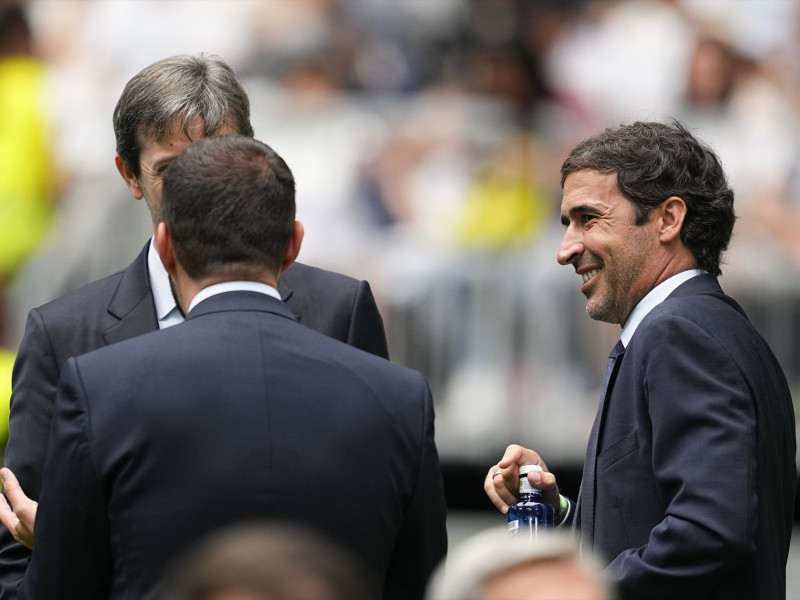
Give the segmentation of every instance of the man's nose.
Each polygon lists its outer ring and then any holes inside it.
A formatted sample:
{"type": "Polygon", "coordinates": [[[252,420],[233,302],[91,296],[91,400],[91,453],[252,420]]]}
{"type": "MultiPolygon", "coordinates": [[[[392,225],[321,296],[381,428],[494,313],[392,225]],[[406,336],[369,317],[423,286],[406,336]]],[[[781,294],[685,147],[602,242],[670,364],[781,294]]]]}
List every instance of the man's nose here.
{"type": "Polygon", "coordinates": [[[562,239],[557,255],[558,262],[562,265],[567,265],[572,263],[584,250],[580,234],[570,224],[567,228],[562,239]]]}

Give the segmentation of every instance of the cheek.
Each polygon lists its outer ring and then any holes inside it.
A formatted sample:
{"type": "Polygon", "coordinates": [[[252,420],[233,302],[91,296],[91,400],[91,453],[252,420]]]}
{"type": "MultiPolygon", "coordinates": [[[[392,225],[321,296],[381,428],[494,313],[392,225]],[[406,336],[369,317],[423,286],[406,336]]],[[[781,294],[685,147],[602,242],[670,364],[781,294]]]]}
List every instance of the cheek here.
{"type": "Polygon", "coordinates": [[[163,184],[161,178],[157,178],[148,183],[147,195],[151,202],[155,202],[160,204],[162,195],[162,190],[163,184]]]}

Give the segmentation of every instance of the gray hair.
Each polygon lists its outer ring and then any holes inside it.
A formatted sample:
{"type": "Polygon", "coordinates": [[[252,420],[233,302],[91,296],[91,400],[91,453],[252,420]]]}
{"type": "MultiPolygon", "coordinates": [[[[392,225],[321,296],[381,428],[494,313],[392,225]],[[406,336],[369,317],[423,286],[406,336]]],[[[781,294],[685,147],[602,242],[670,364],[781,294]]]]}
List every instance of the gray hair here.
{"type": "Polygon", "coordinates": [[[143,69],[127,83],[114,110],[113,119],[117,153],[138,178],[140,171],[140,142],[142,138],[162,139],[176,119],[180,119],[183,132],[188,136],[188,125],[198,117],[203,121],[204,136],[215,135],[225,124],[241,135],[253,137],[254,133],[250,120],[250,103],[246,92],[229,65],[218,56],[202,54],[197,56],[179,55],[160,60],[143,69]]]}
{"type": "Polygon", "coordinates": [[[470,536],[456,548],[452,549],[447,559],[442,561],[432,575],[425,596],[425,600],[481,600],[484,596],[484,586],[490,578],[520,566],[555,560],[570,562],[578,571],[586,574],[596,585],[598,596],[610,600],[617,600],[616,590],[606,578],[599,561],[596,557],[581,553],[577,539],[568,533],[560,530],[540,530],[538,538],[531,540],[522,536],[510,537],[505,527],[499,526],[486,529],[470,536]]]}

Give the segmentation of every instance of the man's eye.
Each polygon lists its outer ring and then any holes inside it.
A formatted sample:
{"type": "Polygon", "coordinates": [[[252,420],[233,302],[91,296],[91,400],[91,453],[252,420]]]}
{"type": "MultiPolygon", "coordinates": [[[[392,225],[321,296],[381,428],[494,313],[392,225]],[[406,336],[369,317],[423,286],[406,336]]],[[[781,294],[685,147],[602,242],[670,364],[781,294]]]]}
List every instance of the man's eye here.
{"type": "Polygon", "coordinates": [[[581,223],[585,224],[588,223],[596,218],[595,215],[585,214],[580,217],[581,223]]]}

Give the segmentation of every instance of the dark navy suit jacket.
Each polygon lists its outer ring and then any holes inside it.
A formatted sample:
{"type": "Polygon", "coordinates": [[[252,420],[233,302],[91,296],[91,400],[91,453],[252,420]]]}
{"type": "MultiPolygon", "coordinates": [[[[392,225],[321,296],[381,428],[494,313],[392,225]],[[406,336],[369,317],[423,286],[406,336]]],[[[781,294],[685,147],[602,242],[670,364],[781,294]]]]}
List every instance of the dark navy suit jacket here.
{"type": "Polygon", "coordinates": [[[582,537],[593,539],[594,547],[608,562],[607,573],[619,585],[622,598],[677,599],[785,598],[785,570],[792,528],[797,473],[794,411],[788,385],[776,358],[738,305],[722,291],[715,277],[700,275],[682,284],[641,322],[618,362],[599,415],[599,445],[587,448],[587,461],[594,461],[595,480],[581,483],[594,491],[594,518],[587,521],[587,510],[580,509],[582,537]]]}
{"type": "Polygon", "coordinates": [[[200,302],[182,325],[122,342],[67,361],[57,395],[36,528],[36,544],[22,589],[25,599],[149,599],[169,562],[205,534],[232,522],[261,518],[295,519],[309,523],[363,558],[376,598],[422,598],[429,575],[446,552],[445,503],[434,437],[434,413],[429,387],[422,375],[298,325],[282,301],[254,292],[227,292],[200,302]]]}
{"type": "MultiPolygon", "coordinates": [[[[62,367],[68,358],[158,329],[147,267],[148,242],[133,263],[118,273],[97,281],[30,311],[14,367],[9,439],[5,454],[5,464],[14,471],[26,493],[33,499],[38,499],[41,485],[43,460],[52,414],[54,398],[62,367]]],[[[368,283],[317,268],[295,263],[282,276],[279,287],[282,298],[300,322],[322,333],[383,357],[389,357],[382,320],[368,283]]],[[[13,600],[30,555],[29,551],[15,542],[7,530],[0,526],[0,600],[13,600]]]]}

